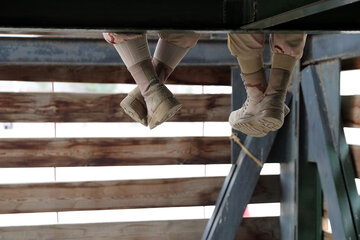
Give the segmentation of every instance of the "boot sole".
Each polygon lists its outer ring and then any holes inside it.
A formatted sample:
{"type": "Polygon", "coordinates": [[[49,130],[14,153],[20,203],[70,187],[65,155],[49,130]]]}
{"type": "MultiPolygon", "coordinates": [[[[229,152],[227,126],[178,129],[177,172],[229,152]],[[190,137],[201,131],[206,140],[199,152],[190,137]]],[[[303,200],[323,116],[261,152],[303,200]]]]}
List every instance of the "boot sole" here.
{"type": "Polygon", "coordinates": [[[284,115],[283,111],[276,109],[269,109],[261,112],[255,116],[245,119],[241,119],[233,125],[233,128],[242,132],[248,135],[256,137],[262,137],[268,134],[269,131],[276,131],[282,127],[284,120],[284,115]]]}
{"type": "Polygon", "coordinates": [[[270,110],[265,110],[261,112],[261,116],[257,121],[259,125],[269,130],[270,131],[275,131],[279,130],[282,126],[284,122],[284,112],[280,110],[274,109],[268,109],[270,110]]]}
{"type": "Polygon", "coordinates": [[[142,124],[145,126],[148,126],[147,117],[147,110],[143,103],[137,99],[129,95],[123,99],[120,104],[126,114],[130,116],[133,120],[142,124]]]}
{"type": "Polygon", "coordinates": [[[236,130],[240,131],[245,134],[250,136],[257,137],[263,137],[268,134],[269,131],[263,129],[255,123],[236,123],[232,125],[232,129],[233,128],[236,130]]]}
{"type": "Polygon", "coordinates": [[[148,117],[148,122],[150,129],[152,129],[164,122],[168,120],[175,115],[177,111],[181,108],[182,104],[174,97],[170,97],[161,102],[154,112],[152,116],[153,117],[148,117]]]}

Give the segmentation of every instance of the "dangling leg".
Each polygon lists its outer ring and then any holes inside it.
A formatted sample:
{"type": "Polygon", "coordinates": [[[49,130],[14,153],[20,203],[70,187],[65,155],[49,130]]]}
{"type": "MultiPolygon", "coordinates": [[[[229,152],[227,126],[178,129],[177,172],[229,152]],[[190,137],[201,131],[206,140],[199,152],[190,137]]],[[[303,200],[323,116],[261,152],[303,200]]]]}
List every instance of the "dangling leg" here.
{"type": "MultiPolygon", "coordinates": [[[[104,33],[104,36],[107,41],[113,44],[116,49],[123,60],[125,64],[138,86],[141,94],[144,98],[146,104],[147,116],[147,122],[151,129],[172,117],[176,112],[180,109],[181,105],[172,94],[160,81],[152,64],[149,49],[147,43],[146,36],[141,34],[135,35],[129,35],[132,37],[124,39],[123,34],[104,33]]],[[[141,110],[141,108],[138,104],[137,98],[129,104],[134,108],[141,110]]],[[[136,120],[137,116],[130,116],[136,120]]],[[[128,113],[127,109],[124,110],[128,113]]]]}
{"type": "MultiPolygon", "coordinates": [[[[146,104],[144,99],[140,92],[139,88],[137,87],[132,91],[130,92],[126,98],[124,98],[121,104],[124,104],[129,107],[123,108],[125,112],[126,113],[134,120],[141,123],[146,126],[148,125],[147,120],[147,113],[146,104]],[[127,110],[128,108],[135,109],[137,109],[133,111],[129,111],[127,110]]],[[[107,33],[103,33],[103,35],[106,41],[111,44],[115,45],[116,44],[124,43],[125,41],[132,40],[139,37],[143,37],[145,35],[141,34],[123,34],[107,33]]],[[[129,65],[134,65],[130,61],[129,65]]]]}
{"type": "MultiPolygon", "coordinates": [[[[153,60],[153,64],[156,72],[159,77],[160,81],[165,82],[178,64],[188,51],[195,46],[199,38],[200,34],[160,34],[160,38],[156,47],[153,60]]],[[[131,116],[137,116],[133,119],[145,125],[147,125],[146,121],[147,117],[146,106],[142,96],[138,88],[136,88],[129,93],[129,94],[120,104],[127,114],[131,116]],[[136,107],[133,107],[135,101],[137,102],[136,107]]]]}
{"type": "Polygon", "coordinates": [[[187,53],[191,49],[195,46],[201,34],[185,33],[173,33],[169,34],[165,33],[159,33],[160,38],[157,44],[154,55],[153,62],[157,72],[160,79],[165,82],[176,67],[187,53]]]}
{"type": "Polygon", "coordinates": [[[264,99],[262,101],[258,106],[258,116],[260,125],[272,131],[276,131],[282,127],[286,114],[283,107],[285,100],[287,91],[294,68],[297,60],[301,58],[302,56],[306,38],[306,34],[273,34],[270,39],[271,48],[273,53],[273,61],[270,73],[269,83],[265,93],[264,99]]]}
{"type": "MultiPolygon", "coordinates": [[[[262,100],[267,86],[266,77],[263,65],[262,55],[264,48],[265,34],[229,34],[229,48],[233,56],[236,56],[242,71],[242,78],[247,94],[247,99],[241,108],[231,113],[229,119],[229,123],[233,128],[251,136],[260,137],[265,136],[270,130],[259,124],[256,117],[256,112],[257,106],[262,100]]],[[[287,115],[290,111],[286,105],[283,105],[285,115],[287,115]]]]}
{"type": "Polygon", "coordinates": [[[266,78],[263,64],[262,53],[264,48],[265,34],[229,34],[228,39],[228,46],[231,53],[233,55],[237,58],[242,72],[241,76],[247,93],[247,99],[241,108],[231,113],[229,117],[229,122],[232,127],[248,135],[259,137],[266,135],[268,131],[260,129],[251,122],[241,121],[249,117],[252,109],[262,98],[267,86],[266,78]]]}

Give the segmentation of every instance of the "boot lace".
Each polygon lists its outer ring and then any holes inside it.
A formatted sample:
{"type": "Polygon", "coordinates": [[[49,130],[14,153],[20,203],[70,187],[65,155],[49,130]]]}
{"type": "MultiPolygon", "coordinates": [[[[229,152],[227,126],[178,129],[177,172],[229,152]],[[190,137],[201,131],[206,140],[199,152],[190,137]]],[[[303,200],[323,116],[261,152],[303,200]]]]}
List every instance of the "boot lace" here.
{"type": "Polygon", "coordinates": [[[242,105],[243,111],[247,111],[246,110],[248,107],[250,100],[248,96],[247,96],[246,100],[243,105],[243,107],[242,105]]]}

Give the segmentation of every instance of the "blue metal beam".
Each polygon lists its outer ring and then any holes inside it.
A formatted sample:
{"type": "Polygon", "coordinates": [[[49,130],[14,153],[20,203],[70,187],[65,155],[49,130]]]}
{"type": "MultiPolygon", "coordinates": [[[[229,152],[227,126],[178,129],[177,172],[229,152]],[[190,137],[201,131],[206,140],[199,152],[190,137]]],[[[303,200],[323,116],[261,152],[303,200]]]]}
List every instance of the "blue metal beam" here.
{"type": "MultiPolygon", "coordinates": [[[[255,187],[260,175],[261,167],[252,159],[242,151],[239,156],[237,162],[232,167],[229,174],[226,178],[217,201],[215,210],[211,218],[208,223],[201,240],[234,240],[238,229],[243,218],[243,214],[255,188],[255,187]]],[[[248,136],[244,143],[245,147],[256,157],[264,163],[266,161],[276,136],[277,132],[272,132],[262,138],[257,138],[248,136]]]]}
{"type": "MultiPolygon", "coordinates": [[[[81,65],[124,65],[115,48],[103,40],[87,39],[47,39],[37,38],[33,39],[19,38],[0,38],[0,64],[41,64],[48,65],[52,64],[81,65]]],[[[181,65],[210,65],[217,66],[221,65],[234,66],[238,65],[236,58],[231,55],[228,49],[226,39],[218,40],[200,40],[196,46],[190,50],[181,62],[181,65]]],[[[267,44],[264,54],[264,61],[266,65],[270,64],[270,50],[267,44]]],[[[157,40],[153,39],[149,41],[149,48],[153,54],[157,40]]]]}
{"type": "MultiPolygon", "coordinates": [[[[261,169],[248,155],[246,155],[236,143],[232,142],[232,159],[233,165],[224,183],[218,198],[214,212],[206,227],[202,240],[233,240],[241,223],[243,214],[255,188],[261,169]]],[[[280,159],[275,157],[268,159],[274,141],[276,137],[277,132],[271,132],[263,138],[255,138],[239,133],[239,137],[249,151],[264,163],[268,160],[272,161],[280,159]]],[[[232,110],[240,108],[246,98],[246,92],[241,79],[241,73],[240,68],[233,67],[232,70],[232,84],[233,88],[232,101],[232,110]]],[[[291,155],[291,159],[295,161],[295,159],[292,155],[297,153],[293,148],[287,154],[291,155]]],[[[293,229],[286,231],[285,236],[294,235],[293,229]]],[[[290,103],[290,94],[287,98],[287,103],[290,103]]],[[[295,191],[294,186],[291,185],[292,191],[295,191]]],[[[297,121],[291,118],[294,123],[297,121]]],[[[296,141],[293,146],[296,148],[296,141]]],[[[294,116],[298,114],[294,112],[294,116]]],[[[295,130],[291,133],[295,134],[295,130]]],[[[236,130],[232,132],[238,133],[236,130]]],[[[288,197],[293,198],[294,196],[288,197]]]]}
{"type": "Polygon", "coordinates": [[[306,45],[304,51],[304,55],[302,59],[302,65],[313,64],[322,61],[327,61],[336,59],[340,59],[342,60],[360,56],[360,50],[359,46],[360,40],[360,34],[345,34],[333,34],[313,35],[308,37],[306,45]]]}
{"type": "MultiPolygon", "coordinates": [[[[329,101],[323,91],[323,87],[319,76],[325,74],[324,72],[318,73],[315,66],[310,66],[303,69],[302,80],[302,87],[307,114],[309,121],[309,143],[311,155],[309,157],[317,163],[319,173],[326,203],[328,208],[328,212],[333,232],[334,239],[358,239],[352,215],[351,208],[347,195],[347,189],[340,163],[337,151],[336,142],[336,137],[332,128],[328,114],[329,101]]],[[[329,69],[332,70],[326,73],[331,76],[339,74],[340,68],[339,61],[334,61],[329,69]]]]}
{"type": "MultiPolygon", "coordinates": [[[[90,39],[47,39],[37,38],[33,39],[19,38],[0,38],[0,64],[42,64],[47,65],[51,64],[84,65],[123,65],[121,59],[111,45],[102,40],[90,39]]],[[[302,65],[307,65],[313,63],[335,59],[347,59],[360,56],[360,48],[357,46],[360,41],[360,34],[327,34],[310,36],[309,35],[302,60],[302,65]]],[[[187,54],[180,64],[183,65],[218,65],[237,66],[238,64],[235,58],[229,53],[226,40],[221,39],[215,40],[200,40],[198,44],[187,54]]],[[[271,64],[271,52],[267,44],[263,55],[266,66],[271,64]]],[[[152,52],[154,51],[157,40],[151,39],[149,45],[152,52]]]]}
{"type": "Polygon", "coordinates": [[[280,130],[273,148],[278,159],[281,159],[281,169],[280,174],[282,198],[281,197],[280,213],[280,217],[281,239],[296,239],[296,234],[298,209],[298,201],[296,201],[298,195],[297,191],[298,187],[298,173],[299,147],[299,88],[301,77],[299,61],[294,70],[290,87],[290,91],[292,96],[292,100],[289,106],[291,111],[285,120],[283,127],[280,130]]]}
{"type": "Polygon", "coordinates": [[[300,111],[299,132],[300,136],[299,157],[297,172],[297,196],[296,200],[297,204],[297,226],[296,228],[298,240],[323,240],[323,235],[322,224],[323,206],[321,184],[316,163],[310,162],[310,156],[315,154],[309,151],[317,151],[317,149],[309,147],[311,143],[309,132],[309,123],[304,104],[303,98],[301,98],[300,111]]]}

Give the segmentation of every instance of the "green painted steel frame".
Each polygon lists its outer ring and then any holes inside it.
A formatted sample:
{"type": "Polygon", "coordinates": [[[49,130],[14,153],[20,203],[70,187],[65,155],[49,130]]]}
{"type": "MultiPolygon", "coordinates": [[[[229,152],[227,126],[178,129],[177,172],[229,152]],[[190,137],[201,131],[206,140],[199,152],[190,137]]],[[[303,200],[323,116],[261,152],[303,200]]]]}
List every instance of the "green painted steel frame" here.
{"type": "Polygon", "coordinates": [[[309,158],[317,164],[325,199],[328,209],[328,213],[331,223],[334,239],[360,239],[358,219],[360,197],[353,197],[357,192],[355,185],[355,178],[354,169],[349,166],[349,161],[341,160],[340,145],[340,103],[339,88],[340,72],[341,68],[339,59],[333,61],[320,63],[306,67],[302,74],[303,78],[302,85],[304,100],[308,118],[309,144],[309,158]],[[348,166],[344,172],[344,164],[348,166]]]}

